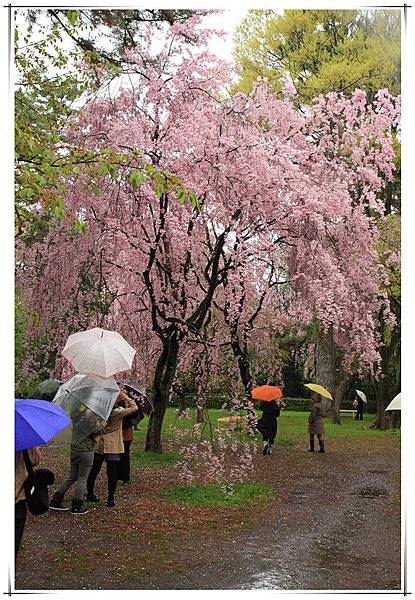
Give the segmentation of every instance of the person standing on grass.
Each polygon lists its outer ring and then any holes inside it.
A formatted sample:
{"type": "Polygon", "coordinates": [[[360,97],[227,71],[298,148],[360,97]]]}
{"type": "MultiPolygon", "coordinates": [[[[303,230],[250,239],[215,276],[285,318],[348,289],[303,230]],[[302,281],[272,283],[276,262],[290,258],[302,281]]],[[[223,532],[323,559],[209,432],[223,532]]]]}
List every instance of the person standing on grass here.
{"type": "Polygon", "coordinates": [[[356,411],[355,420],[363,420],[363,412],[364,404],[362,398],[361,399],[359,395],[356,395],[356,397],[353,403],[354,408],[356,408],[356,411]]]}
{"type": "Polygon", "coordinates": [[[99,473],[103,462],[106,461],[107,465],[107,473],[108,497],[106,507],[115,507],[114,497],[118,478],[119,463],[120,457],[124,452],[124,447],[122,429],[123,418],[128,415],[138,410],[137,404],[123,392],[120,392],[114,406],[103,434],[97,441],[94,457],[93,464],[87,480],[87,500],[91,502],[98,502],[99,498],[95,496],[94,491],[95,480],[99,473]]]}
{"type": "Polygon", "coordinates": [[[324,417],[325,413],[322,399],[319,394],[313,392],[311,396],[312,404],[311,411],[308,420],[308,427],[310,447],[308,451],[310,452],[314,452],[314,436],[317,435],[320,449],[319,450],[320,453],[325,453],[324,430],[324,417]]]}
{"type": "Polygon", "coordinates": [[[261,434],[263,439],[263,456],[272,454],[272,447],[277,434],[277,419],[280,414],[280,407],[274,399],[270,401],[262,401],[260,405],[260,409],[263,413],[257,423],[256,427],[261,434]]]}

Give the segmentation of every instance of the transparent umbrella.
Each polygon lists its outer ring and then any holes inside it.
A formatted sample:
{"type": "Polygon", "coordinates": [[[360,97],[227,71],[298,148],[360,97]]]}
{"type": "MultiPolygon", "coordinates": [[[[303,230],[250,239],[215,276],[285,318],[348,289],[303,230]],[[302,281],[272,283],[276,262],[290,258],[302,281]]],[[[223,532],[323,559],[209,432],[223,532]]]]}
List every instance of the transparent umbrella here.
{"type": "Polygon", "coordinates": [[[68,381],[61,385],[52,403],[61,406],[66,413],[71,419],[73,424],[72,439],[76,441],[81,439],[96,431],[101,427],[103,422],[107,420],[111,412],[120,390],[113,377],[105,378],[89,375],[77,374],[68,381]]]}
{"type": "Polygon", "coordinates": [[[41,382],[37,387],[35,391],[36,396],[43,400],[52,401],[56,393],[63,382],[55,378],[47,379],[41,382]]]}

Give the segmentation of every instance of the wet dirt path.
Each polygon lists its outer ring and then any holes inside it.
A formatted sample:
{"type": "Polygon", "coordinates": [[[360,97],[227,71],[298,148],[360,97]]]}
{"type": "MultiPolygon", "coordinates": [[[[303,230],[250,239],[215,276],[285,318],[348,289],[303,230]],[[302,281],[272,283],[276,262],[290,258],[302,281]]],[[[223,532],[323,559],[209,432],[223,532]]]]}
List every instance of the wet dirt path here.
{"type": "MultiPolygon", "coordinates": [[[[171,470],[136,470],[131,484],[117,490],[117,508],[110,510],[98,504],[83,518],[49,512],[40,518],[29,516],[16,569],[16,589],[93,589],[176,590],[185,589],[348,590],[400,590],[400,460],[399,439],[384,439],[330,442],[327,454],[307,453],[303,442],[290,446],[278,446],[271,457],[257,456],[255,481],[270,486],[274,491],[265,508],[253,506],[245,508],[203,509],[169,504],[160,497],[160,489],[175,481],[171,470]]],[[[57,474],[58,481],[65,475],[67,458],[50,449],[44,460],[57,474]]],[[[105,494],[105,478],[101,477],[97,491],[99,496],[105,494]]]]}
{"type": "MultiPolygon", "coordinates": [[[[349,455],[335,449],[330,455],[309,454],[298,456],[308,477],[298,477],[284,488],[280,502],[270,506],[266,521],[254,528],[227,539],[215,539],[200,548],[197,563],[192,569],[154,582],[158,589],[268,589],[375,590],[400,590],[400,531],[397,505],[399,501],[399,452],[386,452],[381,458],[377,452],[349,455]]],[[[283,462],[287,452],[305,453],[302,449],[281,449],[277,449],[279,461],[283,462]]],[[[186,553],[181,557],[186,562],[186,553]]]]}

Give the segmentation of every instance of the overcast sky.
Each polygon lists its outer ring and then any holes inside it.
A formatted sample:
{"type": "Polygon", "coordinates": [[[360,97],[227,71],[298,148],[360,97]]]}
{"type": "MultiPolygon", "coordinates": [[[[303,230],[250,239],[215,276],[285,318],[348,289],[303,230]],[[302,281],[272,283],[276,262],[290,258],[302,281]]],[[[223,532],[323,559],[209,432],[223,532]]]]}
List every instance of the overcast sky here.
{"type": "Polygon", "coordinates": [[[227,10],[223,13],[218,15],[212,15],[205,18],[203,24],[208,28],[222,29],[228,32],[227,38],[219,38],[215,37],[210,44],[210,48],[213,53],[227,60],[232,60],[232,35],[236,27],[246,15],[248,11],[246,8],[236,8],[234,9],[227,10]]]}

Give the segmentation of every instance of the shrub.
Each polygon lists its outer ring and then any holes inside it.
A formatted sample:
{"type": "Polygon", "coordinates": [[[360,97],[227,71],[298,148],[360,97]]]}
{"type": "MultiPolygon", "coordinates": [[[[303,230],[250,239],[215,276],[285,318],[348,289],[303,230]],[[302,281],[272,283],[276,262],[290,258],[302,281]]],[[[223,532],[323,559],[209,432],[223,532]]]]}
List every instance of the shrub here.
{"type": "Polygon", "coordinates": [[[284,397],[283,400],[286,405],[285,410],[306,412],[309,411],[311,407],[311,403],[310,399],[304,398],[298,398],[284,397]]]}

